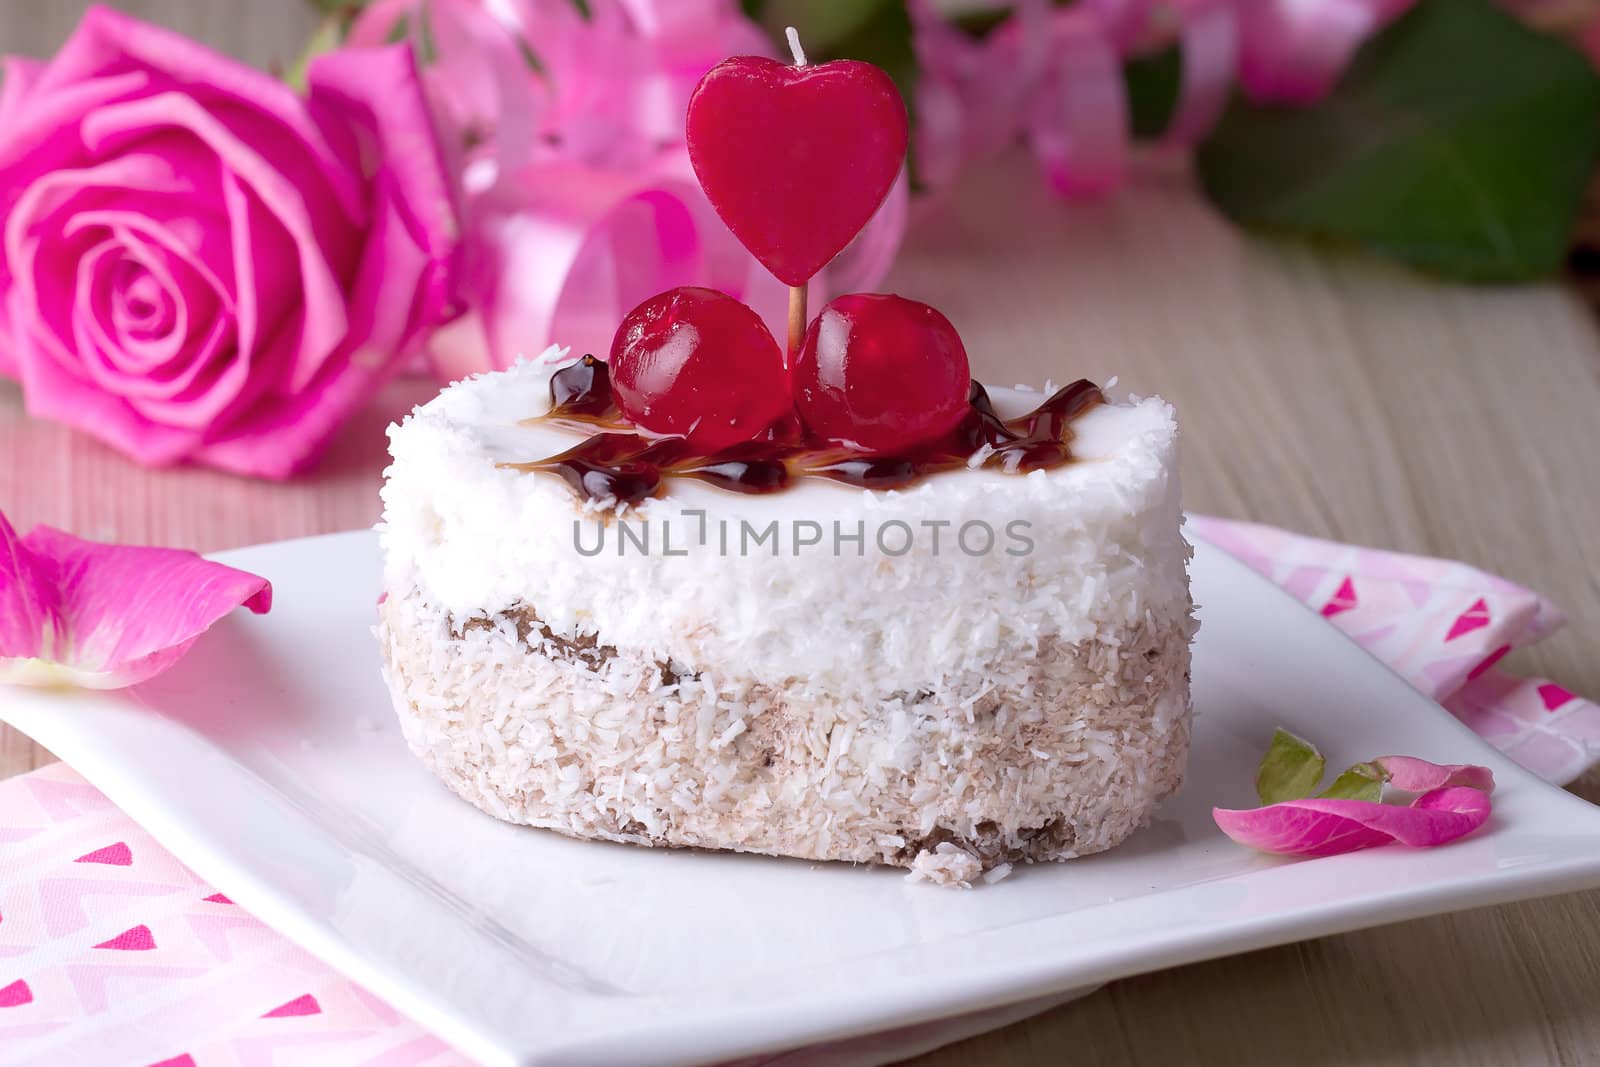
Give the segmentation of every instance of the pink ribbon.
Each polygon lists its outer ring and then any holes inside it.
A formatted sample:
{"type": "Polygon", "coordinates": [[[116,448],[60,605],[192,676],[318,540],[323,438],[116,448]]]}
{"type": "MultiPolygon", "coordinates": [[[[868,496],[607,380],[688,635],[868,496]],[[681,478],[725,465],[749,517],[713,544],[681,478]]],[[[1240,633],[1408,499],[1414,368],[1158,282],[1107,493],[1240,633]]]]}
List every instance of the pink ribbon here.
{"type": "MultiPolygon", "coordinates": [[[[462,276],[469,314],[437,334],[430,346],[434,373],[443,380],[506,366],[555,342],[604,356],[625,313],[652,295],[680,285],[701,285],[725,291],[753,307],[780,336],[786,319],[787,290],[749,255],[715,214],[690,170],[685,150],[672,147],[636,171],[613,170],[570,159],[534,164],[509,176],[474,206],[462,276]]],[[[883,208],[852,245],[810,283],[815,307],[832,295],[871,287],[886,273],[904,232],[908,202],[907,181],[902,175],[883,208]]]]}
{"type": "MultiPolygon", "coordinates": [[[[715,215],[692,173],[682,139],[686,100],[705,72],[729,54],[772,54],[767,37],[728,0],[591,0],[587,19],[565,0],[380,0],[358,18],[349,43],[369,44],[405,30],[422,51],[436,121],[455,147],[465,222],[459,276],[464,317],[437,333],[430,345],[431,368],[442,381],[501,367],[557,343],[604,355],[624,314],[653,294],[691,283],[721,289],[753,306],[781,336],[785,321],[787,290],[759,266],[715,215]]],[[[905,230],[909,188],[903,176],[878,214],[852,245],[812,282],[815,303],[842,292],[873,287],[886,273],[905,230]]]]}
{"type": "Polygon", "coordinates": [[[1177,149],[1193,147],[1217,124],[1236,80],[1253,100],[1300,104],[1312,103],[1328,93],[1360,44],[1409,7],[1414,0],[1088,0],[1059,10],[1045,0],[1015,0],[1010,18],[981,41],[947,25],[930,0],[909,0],[914,50],[923,72],[917,93],[916,149],[919,174],[931,187],[946,183],[969,161],[986,158],[1019,138],[1028,141],[1053,187],[1068,196],[1100,194],[1117,186],[1125,177],[1132,139],[1122,66],[1124,59],[1174,42],[1181,50],[1183,74],[1177,104],[1159,143],[1177,149]]]}

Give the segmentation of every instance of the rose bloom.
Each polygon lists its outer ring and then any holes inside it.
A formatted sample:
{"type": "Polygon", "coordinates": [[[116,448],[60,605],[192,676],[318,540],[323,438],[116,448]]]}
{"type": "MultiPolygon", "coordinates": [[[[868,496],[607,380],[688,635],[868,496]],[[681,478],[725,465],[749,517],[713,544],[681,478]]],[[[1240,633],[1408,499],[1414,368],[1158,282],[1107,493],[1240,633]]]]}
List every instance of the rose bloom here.
{"type": "Polygon", "coordinates": [[[92,9],[58,55],[46,64],[8,59],[0,99],[0,206],[4,253],[0,271],[0,372],[21,380],[29,413],[71,424],[152,465],[197,462],[244,474],[283,479],[310,465],[344,419],[365,402],[406,357],[409,346],[445,317],[456,228],[453,200],[411,52],[406,45],[330,52],[311,64],[306,94],[180,36],[106,9],[92,9]]]}

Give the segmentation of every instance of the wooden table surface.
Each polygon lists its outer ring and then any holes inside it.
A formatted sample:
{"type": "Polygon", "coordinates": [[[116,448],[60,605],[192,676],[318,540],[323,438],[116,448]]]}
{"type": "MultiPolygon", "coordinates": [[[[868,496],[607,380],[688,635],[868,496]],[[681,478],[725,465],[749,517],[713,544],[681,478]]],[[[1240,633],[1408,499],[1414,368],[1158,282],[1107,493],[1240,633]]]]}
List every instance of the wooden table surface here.
{"type": "MultiPolygon", "coordinates": [[[[1025,159],[1011,158],[976,172],[947,200],[923,204],[889,288],[941,306],[963,332],[979,377],[1003,383],[1117,375],[1134,391],[1159,392],[1178,406],[1186,433],[1185,486],[1190,508],[1367,544],[1463,559],[1550,594],[1570,613],[1571,627],[1509,665],[1543,674],[1580,693],[1600,694],[1600,345],[1592,312],[1563,284],[1492,290],[1434,283],[1356,255],[1247,238],[1211,214],[1175,167],[1152,167],[1134,187],[1101,206],[1064,206],[1047,196],[1025,159]]],[[[1125,980],[1046,1015],[923,1057],[919,1064],[1398,1063],[1600,1063],[1600,892],[1481,910],[1319,940],[1125,980]]],[[[19,528],[48,522],[87,536],[212,550],[368,525],[377,518],[384,424],[432,391],[426,382],[400,382],[345,432],[319,473],[290,485],[266,485],[199,470],[145,471],[91,441],[23,416],[17,388],[0,384],[0,506],[19,528]]],[[[236,0],[147,0],[120,4],[263,64],[291,55],[311,26],[301,4],[236,0]]],[[[45,55],[66,36],[84,3],[0,0],[0,48],[45,55]]],[[[0,778],[51,759],[24,738],[0,727],[0,778]]],[[[1576,791],[1600,802],[1600,778],[1591,775],[1576,791]]]]}

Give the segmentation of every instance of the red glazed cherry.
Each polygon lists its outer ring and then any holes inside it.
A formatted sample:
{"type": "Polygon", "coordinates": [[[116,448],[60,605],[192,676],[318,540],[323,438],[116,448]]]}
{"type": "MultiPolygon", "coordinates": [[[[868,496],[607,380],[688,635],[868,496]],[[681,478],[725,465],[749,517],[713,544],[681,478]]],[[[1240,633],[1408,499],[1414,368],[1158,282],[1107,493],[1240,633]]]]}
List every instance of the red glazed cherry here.
{"type": "Polygon", "coordinates": [[[851,294],[832,300],[810,326],[790,376],[800,419],[814,436],[870,452],[896,452],[933,439],[953,429],[969,410],[970,373],[966,353],[956,330],[942,314],[928,305],[887,294],[851,294]]]}
{"type": "Polygon", "coordinates": [[[615,335],[609,361],[611,383],[618,407],[633,424],[655,434],[684,436],[697,449],[710,453],[757,437],[791,410],[782,351],[756,312],[726,294],[706,288],[682,287],[656,295],[630,312],[615,335]]]}

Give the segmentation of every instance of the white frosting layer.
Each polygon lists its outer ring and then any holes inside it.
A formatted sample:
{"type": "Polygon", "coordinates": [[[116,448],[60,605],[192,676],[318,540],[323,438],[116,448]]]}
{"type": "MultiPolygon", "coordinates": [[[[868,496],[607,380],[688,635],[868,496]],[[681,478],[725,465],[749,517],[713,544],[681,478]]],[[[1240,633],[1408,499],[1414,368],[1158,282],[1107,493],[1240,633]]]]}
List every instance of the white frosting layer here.
{"type": "MultiPolygon", "coordinates": [[[[1075,643],[1108,629],[1186,619],[1189,609],[1177,471],[1177,430],[1171,408],[1158,399],[1099,406],[1073,422],[1075,463],[1025,475],[978,469],[938,474],[905,491],[870,492],[808,477],[775,494],[743,496],[680,477],[624,518],[582,502],[556,475],[502,469],[498,464],[547,458],[577,443],[570,430],[522,422],[547,410],[549,376],[565,357],[554,348],[535,361],[457,383],[393,428],[381,528],[390,591],[418,589],[427,601],[461,619],[528,606],[559,636],[595,635],[599,643],[647,653],[714,677],[719,670],[775,685],[792,679],[818,691],[874,697],[917,692],[933,680],[1032,652],[1046,635],[1075,643]]],[[[1041,401],[1041,394],[997,388],[990,391],[1001,414],[1019,414],[1041,401]]]]}

